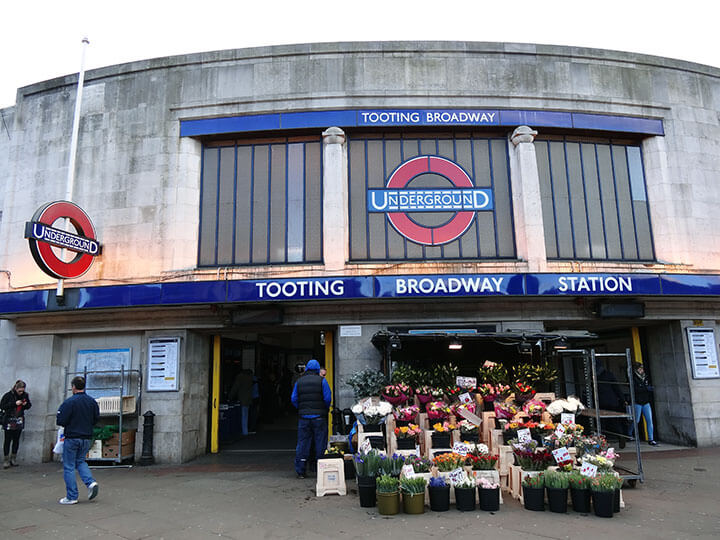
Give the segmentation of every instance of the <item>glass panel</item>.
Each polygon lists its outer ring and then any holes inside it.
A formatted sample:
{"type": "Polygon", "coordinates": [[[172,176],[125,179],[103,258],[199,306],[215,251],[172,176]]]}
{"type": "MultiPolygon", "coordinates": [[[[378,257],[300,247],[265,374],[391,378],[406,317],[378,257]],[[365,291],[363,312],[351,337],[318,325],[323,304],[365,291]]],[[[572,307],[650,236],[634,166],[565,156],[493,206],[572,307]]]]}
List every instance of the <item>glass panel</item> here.
{"type": "Polygon", "coordinates": [[[241,146],[237,148],[237,168],[236,181],[237,187],[235,223],[235,251],[234,264],[248,264],[250,259],[250,241],[251,221],[252,217],[251,210],[251,200],[250,195],[252,187],[251,183],[252,161],[252,148],[249,146],[241,146]]]}
{"type": "Polygon", "coordinates": [[[581,152],[582,168],[584,177],[586,205],[587,207],[587,217],[589,224],[590,246],[590,257],[596,259],[602,259],[606,258],[602,205],[601,204],[594,145],[590,144],[581,144],[581,152]]]}
{"type": "Polygon", "coordinates": [[[550,142],[550,166],[555,214],[555,223],[559,254],[559,258],[575,258],[573,246],[572,230],[571,226],[572,220],[570,212],[568,186],[565,167],[564,144],[560,142],[550,142]]]}
{"type": "MultiPolygon", "coordinates": [[[[368,158],[366,166],[367,168],[367,189],[376,189],[383,188],[385,183],[384,162],[383,141],[373,140],[367,143],[368,158]]],[[[369,225],[369,232],[370,238],[369,253],[370,259],[384,259],[387,255],[386,216],[381,213],[368,213],[369,225]]],[[[363,202],[366,198],[363,194],[363,202]]]]}
{"type": "Polygon", "coordinates": [[[304,212],[306,225],[305,236],[305,253],[304,257],[307,262],[317,262],[322,261],[323,234],[322,229],[323,218],[322,187],[322,142],[307,142],[305,146],[305,191],[306,195],[304,212]]]}
{"type": "Polygon", "coordinates": [[[270,231],[269,254],[270,262],[281,263],[286,261],[286,218],[288,210],[286,196],[287,187],[286,183],[287,173],[286,165],[287,145],[273,144],[271,148],[271,163],[269,193],[269,206],[268,211],[270,218],[270,231]]]}
{"type": "Polygon", "coordinates": [[[546,141],[537,141],[535,144],[539,178],[544,229],[546,252],[548,258],[558,258],[558,253],[555,226],[555,213],[553,204],[549,157],[549,143],[546,141]]]}
{"type": "Polygon", "coordinates": [[[575,252],[575,257],[581,259],[586,259],[590,258],[589,240],[588,236],[587,215],[585,205],[585,192],[583,183],[582,170],[580,160],[580,149],[578,143],[568,143],[566,145],[566,157],[568,176],[568,180],[570,187],[570,199],[575,252]]]}
{"type": "Polygon", "coordinates": [[[638,259],[635,235],[635,228],[628,173],[625,147],[613,145],[612,150],[618,206],[618,210],[621,226],[621,236],[623,251],[623,259],[636,260],[638,259]]]}
{"type": "Polygon", "coordinates": [[[253,180],[252,203],[253,207],[252,242],[252,264],[263,264],[269,262],[268,247],[270,237],[268,224],[269,184],[270,158],[269,145],[257,145],[255,149],[253,164],[253,180]]]}
{"type": "Polygon", "coordinates": [[[232,264],[234,227],[234,218],[235,186],[234,182],[235,174],[235,147],[220,149],[220,162],[218,212],[217,264],[222,265],[232,264]]]}
{"type": "Polygon", "coordinates": [[[609,259],[621,260],[623,255],[621,247],[618,210],[616,202],[615,185],[609,145],[601,144],[596,145],[598,172],[600,180],[600,193],[603,211],[607,251],[609,259]]]}
{"type": "Polygon", "coordinates": [[[304,248],[304,219],[305,209],[304,192],[305,188],[304,181],[304,146],[302,143],[288,144],[287,187],[287,262],[299,262],[303,260],[304,248]]]}
{"type": "MultiPolygon", "coordinates": [[[[512,211],[512,204],[509,177],[509,171],[507,163],[507,140],[491,140],[493,173],[492,177],[493,181],[495,203],[494,222],[493,230],[497,231],[488,247],[488,252],[492,255],[503,257],[515,257],[514,229],[512,211]],[[494,244],[497,237],[498,246],[494,244]]],[[[486,220],[494,215],[490,212],[479,212],[478,217],[483,216],[486,220]]]]}
{"type": "Polygon", "coordinates": [[[220,149],[216,148],[206,148],[204,151],[202,187],[199,261],[199,265],[213,265],[216,261],[217,202],[219,155],[220,149]]]}
{"type": "Polygon", "coordinates": [[[365,148],[366,142],[362,140],[349,140],[349,199],[350,241],[351,259],[367,259],[369,250],[368,245],[369,240],[367,232],[366,191],[366,153],[365,148]]]}

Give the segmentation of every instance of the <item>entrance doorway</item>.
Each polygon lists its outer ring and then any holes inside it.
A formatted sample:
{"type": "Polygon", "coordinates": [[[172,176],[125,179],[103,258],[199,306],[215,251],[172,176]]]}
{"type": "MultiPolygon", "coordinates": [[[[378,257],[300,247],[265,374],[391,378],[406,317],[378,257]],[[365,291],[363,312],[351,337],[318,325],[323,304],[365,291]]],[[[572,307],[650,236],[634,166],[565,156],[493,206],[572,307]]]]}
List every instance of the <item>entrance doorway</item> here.
{"type": "Polygon", "coordinates": [[[220,452],[237,453],[294,452],[297,435],[297,413],[291,402],[290,397],[294,384],[307,362],[314,357],[325,366],[324,348],[321,343],[320,332],[312,328],[282,332],[246,333],[222,337],[220,342],[218,440],[220,452]]]}

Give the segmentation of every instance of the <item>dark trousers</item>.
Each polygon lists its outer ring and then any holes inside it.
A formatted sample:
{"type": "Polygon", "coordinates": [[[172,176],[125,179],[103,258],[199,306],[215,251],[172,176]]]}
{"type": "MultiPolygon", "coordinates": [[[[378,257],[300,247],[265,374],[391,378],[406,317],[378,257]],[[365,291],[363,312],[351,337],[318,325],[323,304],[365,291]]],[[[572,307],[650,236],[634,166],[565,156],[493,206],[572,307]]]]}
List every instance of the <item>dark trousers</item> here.
{"type": "Polygon", "coordinates": [[[310,447],[314,442],[315,451],[315,455],[318,459],[323,455],[327,446],[328,434],[327,418],[323,417],[313,418],[304,418],[300,417],[298,423],[298,428],[297,443],[295,461],[295,469],[298,474],[305,474],[307,462],[310,454],[310,447]]]}
{"type": "Polygon", "coordinates": [[[18,429],[11,429],[5,430],[4,441],[4,456],[7,457],[10,453],[11,447],[12,443],[12,454],[17,454],[19,446],[19,441],[22,430],[18,429]]]}

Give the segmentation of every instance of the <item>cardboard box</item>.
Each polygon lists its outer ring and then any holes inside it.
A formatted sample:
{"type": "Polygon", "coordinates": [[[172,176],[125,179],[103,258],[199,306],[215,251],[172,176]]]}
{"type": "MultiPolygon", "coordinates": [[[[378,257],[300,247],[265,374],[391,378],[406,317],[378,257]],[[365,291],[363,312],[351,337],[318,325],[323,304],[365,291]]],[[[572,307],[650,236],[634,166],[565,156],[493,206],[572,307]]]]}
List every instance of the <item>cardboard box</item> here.
{"type": "MultiPolygon", "coordinates": [[[[130,444],[134,445],[136,437],[136,430],[135,429],[123,432],[121,438],[121,444],[124,445],[130,444]]],[[[113,445],[117,446],[119,442],[119,434],[115,433],[105,442],[108,445],[113,445]]]]}
{"type": "Polygon", "coordinates": [[[86,459],[97,459],[102,457],[102,441],[98,440],[95,440],[92,445],[87,454],[86,459]]]}
{"type": "MultiPolygon", "coordinates": [[[[116,458],[119,456],[119,452],[120,448],[117,444],[110,444],[104,443],[102,447],[102,458],[116,458]]],[[[134,443],[129,444],[123,444],[121,448],[122,452],[122,457],[126,457],[134,454],[134,443]]]]}

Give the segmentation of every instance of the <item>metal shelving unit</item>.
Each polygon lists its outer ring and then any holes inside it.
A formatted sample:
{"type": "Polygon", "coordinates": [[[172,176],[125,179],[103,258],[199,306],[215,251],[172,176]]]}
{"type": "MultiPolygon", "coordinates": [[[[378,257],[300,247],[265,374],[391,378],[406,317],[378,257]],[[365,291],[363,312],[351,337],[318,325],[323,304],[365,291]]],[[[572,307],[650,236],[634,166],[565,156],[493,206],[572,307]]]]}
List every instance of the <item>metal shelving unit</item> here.
{"type": "Polygon", "coordinates": [[[105,391],[118,392],[113,397],[119,397],[119,412],[101,413],[101,418],[117,418],[118,428],[118,457],[88,458],[87,461],[98,462],[108,462],[120,465],[127,460],[134,459],[134,452],[126,455],[122,455],[122,436],[123,424],[126,419],[137,419],[141,408],[142,375],[141,371],[136,369],[126,369],[122,368],[115,370],[96,370],[72,371],[65,370],[65,393],[71,392],[71,381],[73,377],[80,375],[84,377],[86,382],[86,391],[91,397],[94,391],[105,391]],[[123,397],[135,396],[135,406],[133,411],[123,412],[123,397]],[[91,383],[95,379],[108,380],[107,386],[98,386],[91,383]]]}
{"type": "MultiPolygon", "coordinates": [[[[630,422],[634,422],[635,399],[634,388],[632,382],[632,359],[630,349],[626,349],[624,353],[597,353],[593,350],[578,349],[557,351],[558,356],[566,356],[573,360],[581,359],[582,363],[585,404],[587,408],[580,413],[581,416],[589,417],[597,434],[603,435],[601,419],[629,419],[630,422]],[[629,397],[630,413],[599,409],[599,395],[598,391],[597,366],[599,358],[624,363],[628,382],[616,382],[602,381],[602,384],[615,385],[629,388],[629,397]]],[[[644,477],[639,439],[637,432],[634,440],[636,463],[636,471],[616,464],[615,469],[622,471],[620,475],[630,486],[634,486],[637,480],[644,483],[644,477]]],[[[605,431],[622,439],[631,439],[626,433],[609,432],[605,431]]],[[[565,380],[566,384],[573,383],[576,387],[581,385],[577,382],[565,380]]]]}

